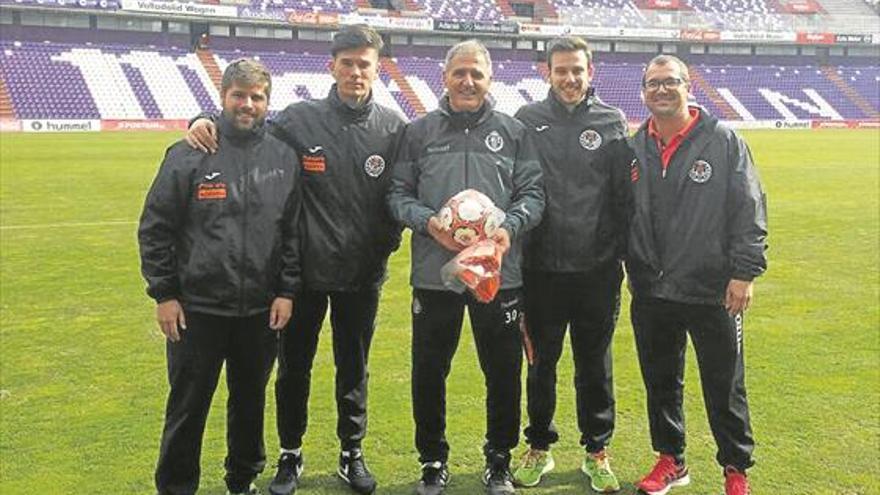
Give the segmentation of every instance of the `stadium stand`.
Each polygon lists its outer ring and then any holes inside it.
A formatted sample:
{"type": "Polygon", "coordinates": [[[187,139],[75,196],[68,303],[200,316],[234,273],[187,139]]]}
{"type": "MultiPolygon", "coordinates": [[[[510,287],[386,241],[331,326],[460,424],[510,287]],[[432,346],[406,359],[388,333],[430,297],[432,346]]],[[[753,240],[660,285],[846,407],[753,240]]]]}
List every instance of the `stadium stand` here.
{"type": "MultiPolygon", "coordinates": [[[[543,22],[614,28],[636,27],[754,31],[808,31],[845,33],[880,32],[880,0],[393,0],[201,0],[192,3],[239,5],[240,17],[285,22],[291,12],[305,13],[344,14],[358,13],[361,9],[394,11],[394,15],[404,14],[453,21],[471,21],[495,23],[521,19],[513,7],[528,6],[532,14],[525,19],[543,22]],[[809,5],[811,10],[803,12],[785,9],[792,4],[809,5]]],[[[0,0],[0,5],[36,6],[42,9],[121,10],[123,0],[0,0]]]]}
{"type": "Polygon", "coordinates": [[[588,26],[635,27],[643,27],[646,23],[645,17],[631,0],[552,0],[558,14],[572,24],[588,26]]]}
{"type": "Polygon", "coordinates": [[[880,19],[878,15],[880,11],[880,0],[867,0],[867,2],[848,0],[821,0],[825,14],[821,16],[821,21],[824,28],[833,32],[880,32],[880,19]]]}
{"type": "Polygon", "coordinates": [[[274,8],[288,9],[309,12],[322,12],[327,13],[331,12],[338,13],[348,13],[356,10],[356,2],[337,0],[252,0],[252,5],[261,9],[274,8]]]}
{"type": "Polygon", "coordinates": [[[500,10],[497,3],[492,0],[415,0],[418,5],[429,15],[434,18],[458,21],[470,21],[493,22],[501,21],[505,19],[500,10]]]}
{"type": "Polygon", "coordinates": [[[46,8],[62,8],[85,9],[112,10],[116,10],[120,8],[120,3],[116,0],[3,0],[0,4],[30,5],[46,8]]]}
{"type": "MultiPolygon", "coordinates": [[[[261,50],[255,40],[250,47],[219,47],[213,52],[194,53],[180,48],[113,44],[15,42],[0,40],[0,75],[16,118],[105,119],[186,119],[202,111],[216,111],[219,107],[215,78],[209,72],[223,70],[228,63],[246,53],[258,56],[274,74],[274,90],[270,110],[276,112],[292,101],[325,97],[333,81],[327,71],[326,46],[318,43],[289,46],[285,52],[261,50]]],[[[826,66],[809,65],[796,57],[763,57],[759,64],[755,57],[694,57],[692,61],[695,100],[719,115],[732,120],[801,119],[877,119],[880,115],[880,70],[875,63],[833,62],[826,66]]],[[[379,82],[374,86],[376,100],[412,118],[435,108],[442,93],[442,56],[411,55],[403,51],[394,58],[383,59],[379,82]]],[[[597,61],[594,85],[600,98],[622,109],[631,120],[642,120],[647,114],[639,98],[640,79],[646,57],[607,54],[597,61]]],[[[496,56],[493,94],[500,110],[512,114],[523,104],[545,97],[548,88],[539,63],[496,56]]]]}
{"type": "Polygon", "coordinates": [[[730,29],[739,30],[758,29],[772,31],[779,31],[785,26],[782,18],[778,15],[775,6],[776,2],[771,3],[764,0],[686,0],[686,5],[691,9],[700,14],[707,25],[720,29],[730,29]]]}

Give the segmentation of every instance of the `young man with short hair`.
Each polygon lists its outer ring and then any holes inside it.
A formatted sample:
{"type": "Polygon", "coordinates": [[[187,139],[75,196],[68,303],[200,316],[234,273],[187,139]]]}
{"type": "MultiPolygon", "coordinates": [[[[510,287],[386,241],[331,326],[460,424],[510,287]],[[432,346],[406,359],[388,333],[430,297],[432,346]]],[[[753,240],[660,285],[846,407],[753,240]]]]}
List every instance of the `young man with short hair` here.
{"type": "Polygon", "coordinates": [[[522,107],[515,116],[526,125],[540,156],[548,202],[541,224],[530,233],[525,246],[524,269],[525,317],[535,350],[535,359],[528,369],[527,387],[529,424],[524,433],[529,447],[514,475],[518,484],[533,487],[555,466],[549,447],[560,439],[553,421],[556,404],[556,368],[569,329],[574,362],[577,421],[585,454],[581,467],[595,492],[613,492],[621,488],[612,470],[606,449],[613,432],[615,420],[611,344],[619,309],[626,227],[626,203],[631,155],[627,142],[627,124],[620,110],[602,102],[594,93],[592,57],[587,42],[577,37],[560,37],[547,44],[547,61],[551,88],[546,99],[522,107]]]}
{"type": "MultiPolygon", "coordinates": [[[[303,241],[303,283],[289,327],[281,333],[276,396],[281,453],[275,478],[269,488],[272,495],[288,495],[295,492],[303,467],[302,443],[306,429],[311,370],[322,325],[329,306],[336,371],[337,433],[341,446],[337,475],[357,493],[371,494],[378,486],[365,461],[361,445],[367,429],[368,357],[373,335],[381,287],[385,280],[387,259],[400,243],[400,229],[388,213],[384,200],[389,185],[397,142],[405,123],[400,115],[374,101],[372,86],[379,73],[379,57],[384,44],[380,35],[370,27],[359,25],[344,27],[333,38],[329,70],[336,82],[325,99],[299,102],[287,106],[269,126],[269,131],[294,149],[301,162],[304,199],[301,229],[303,241]]],[[[210,139],[210,123],[206,120],[194,123],[189,135],[194,145],[217,149],[210,139]]]]}

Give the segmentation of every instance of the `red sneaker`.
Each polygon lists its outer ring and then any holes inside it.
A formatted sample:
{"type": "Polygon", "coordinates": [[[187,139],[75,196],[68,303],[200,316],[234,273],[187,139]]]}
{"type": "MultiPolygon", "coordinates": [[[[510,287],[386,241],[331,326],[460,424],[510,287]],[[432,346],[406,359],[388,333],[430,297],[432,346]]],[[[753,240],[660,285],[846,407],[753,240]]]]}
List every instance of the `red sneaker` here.
{"type": "Polygon", "coordinates": [[[725,477],[725,495],[749,495],[751,492],[749,486],[748,480],[744,472],[742,472],[731,466],[727,466],[724,471],[725,477]]]}
{"type": "Polygon", "coordinates": [[[643,478],[638,484],[639,493],[647,495],[665,495],[673,487],[686,485],[690,483],[687,466],[683,464],[677,464],[674,457],[670,455],[661,454],[650,473],[643,478]]]}

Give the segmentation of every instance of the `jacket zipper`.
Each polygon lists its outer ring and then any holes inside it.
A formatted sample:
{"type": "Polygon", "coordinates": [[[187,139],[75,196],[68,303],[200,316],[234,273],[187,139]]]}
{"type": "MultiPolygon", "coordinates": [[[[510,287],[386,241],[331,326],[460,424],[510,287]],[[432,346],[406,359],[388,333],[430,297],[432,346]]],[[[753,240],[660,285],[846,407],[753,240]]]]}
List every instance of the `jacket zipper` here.
{"type": "Polygon", "coordinates": [[[469,128],[465,128],[464,133],[466,137],[465,142],[465,165],[464,163],[465,189],[469,188],[469,171],[468,173],[469,165],[469,128]]]}
{"type": "MultiPolygon", "coordinates": [[[[567,143],[579,143],[579,137],[578,132],[579,126],[572,126],[571,123],[573,122],[580,123],[575,120],[574,114],[566,111],[564,116],[562,118],[567,120],[565,127],[566,127],[568,132],[565,136],[567,143]]],[[[564,164],[568,164],[572,163],[571,156],[571,149],[569,146],[563,145],[563,156],[562,167],[566,174],[569,173],[564,164]]],[[[553,244],[557,246],[556,259],[566,259],[564,245],[563,241],[558,243],[554,242],[553,244]]],[[[570,233],[573,234],[575,230],[571,230],[570,233]]],[[[580,159],[575,162],[580,164],[580,159]]]]}
{"type": "Polygon", "coordinates": [[[247,234],[248,195],[248,182],[249,174],[246,165],[239,160],[239,167],[244,173],[244,177],[242,195],[243,200],[242,231],[242,238],[241,255],[239,267],[240,290],[239,299],[239,314],[244,316],[245,298],[244,267],[246,256],[247,234]]]}

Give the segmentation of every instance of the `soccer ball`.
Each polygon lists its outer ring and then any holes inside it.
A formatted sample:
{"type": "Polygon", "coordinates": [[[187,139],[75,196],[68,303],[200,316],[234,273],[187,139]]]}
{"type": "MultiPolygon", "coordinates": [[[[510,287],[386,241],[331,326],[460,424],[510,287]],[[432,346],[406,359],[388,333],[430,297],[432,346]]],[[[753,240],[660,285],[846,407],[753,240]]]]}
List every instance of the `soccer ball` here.
{"type": "Polygon", "coordinates": [[[438,216],[442,227],[461,248],[470,246],[481,240],[491,237],[504,220],[504,214],[486,195],[475,190],[469,189],[461,192],[449,199],[441,209],[438,216]]]}

